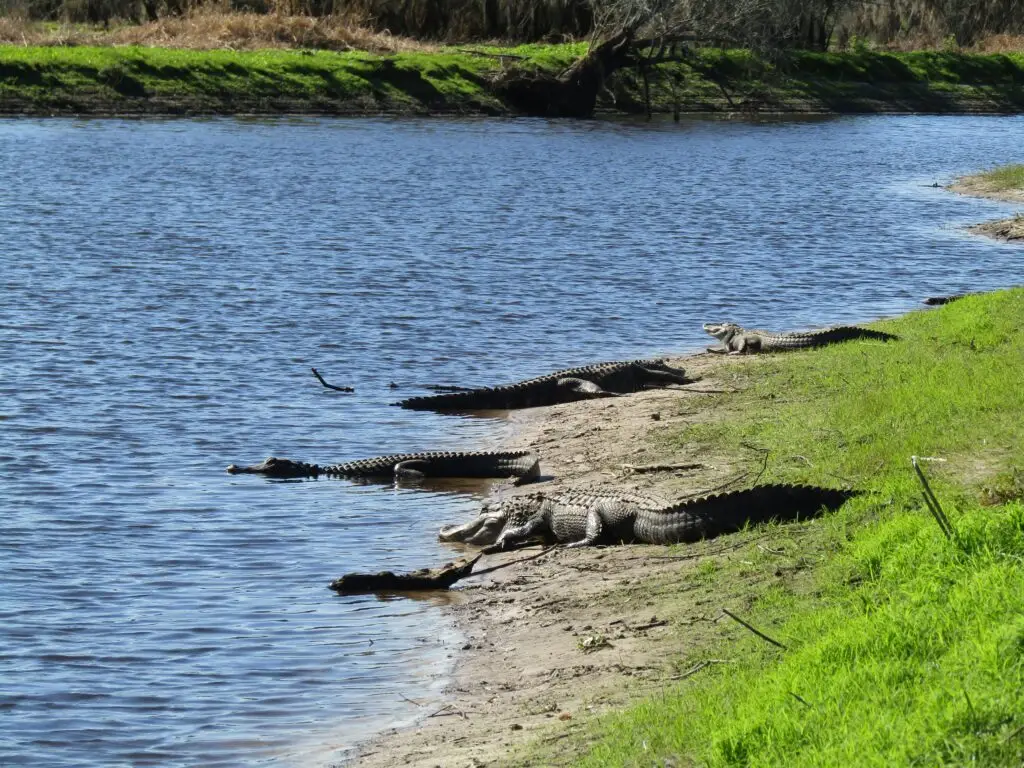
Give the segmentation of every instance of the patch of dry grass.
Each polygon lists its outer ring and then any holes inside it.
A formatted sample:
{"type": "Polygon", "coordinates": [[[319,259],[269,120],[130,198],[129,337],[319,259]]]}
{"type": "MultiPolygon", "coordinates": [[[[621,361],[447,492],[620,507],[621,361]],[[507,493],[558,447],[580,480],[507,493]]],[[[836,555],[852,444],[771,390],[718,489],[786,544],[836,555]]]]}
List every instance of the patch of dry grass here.
{"type": "Polygon", "coordinates": [[[1019,241],[1024,240],[1024,213],[1011,218],[979,224],[972,227],[968,231],[1008,241],[1019,241]]]}
{"type": "Polygon", "coordinates": [[[934,33],[930,34],[919,32],[898,37],[880,45],[880,49],[895,52],[906,52],[930,50],[939,51],[984,54],[1017,53],[1024,51],[1024,35],[1000,34],[987,35],[971,45],[961,48],[952,39],[934,33]]]}
{"type": "Polygon", "coordinates": [[[970,52],[990,54],[1020,52],[1024,50],[1024,35],[1020,35],[999,34],[985,37],[970,48],[970,52]]]}
{"type": "Polygon", "coordinates": [[[314,17],[293,15],[244,13],[201,10],[182,17],[171,17],[143,24],[114,25],[109,28],[80,24],[47,24],[8,17],[0,18],[0,44],[31,46],[135,46],[205,50],[222,49],[247,50],[272,48],[293,49],[355,50],[383,53],[437,50],[437,46],[372,30],[351,16],[314,17]]]}

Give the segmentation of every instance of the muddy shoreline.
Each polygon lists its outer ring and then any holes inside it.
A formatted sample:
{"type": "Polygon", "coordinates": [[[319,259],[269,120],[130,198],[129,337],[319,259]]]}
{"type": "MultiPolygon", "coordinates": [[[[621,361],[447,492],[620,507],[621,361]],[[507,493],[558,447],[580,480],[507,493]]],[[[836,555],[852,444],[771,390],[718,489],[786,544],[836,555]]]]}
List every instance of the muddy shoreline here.
{"type": "MultiPolygon", "coordinates": [[[[661,546],[637,545],[572,550],[532,548],[483,558],[477,569],[513,562],[517,564],[463,581],[449,610],[466,640],[444,699],[421,703],[422,719],[413,727],[388,731],[361,747],[351,762],[361,766],[477,766],[530,763],[529,745],[539,738],[551,748],[592,717],[710,665],[724,662],[716,648],[742,630],[722,618],[722,606],[742,611],[746,584],[713,585],[700,576],[710,561],[738,557],[738,548],[765,534],[755,530],[694,545],[661,546]]],[[[531,448],[541,456],[545,488],[612,485],[672,496],[696,494],[753,480],[763,457],[697,454],[667,445],[664,435],[683,426],[716,418],[730,406],[714,395],[736,390],[736,368],[760,364],[758,357],[724,357],[705,353],[671,360],[702,379],[683,388],[649,391],[619,399],[587,401],[510,414],[508,448],[531,448]]],[[[785,567],[789,553],[781,545],[778,571],[751,575],[756,579],[795,578],[798,572],[785,567]]],[[[472,549],[453,545],[453,558],[472,549]]],[[[805,523],[785,534],[796,538],[805,523]]]]}
{"type": "MultiPolygon", "coordinates": [[[[993,189],[984,179],[983,175],[961,177],[946,187],[947,190],[958,194],[995,200],[1002,202],[1024,204],[1024,190],[1016,189],[993,189]]],[[[1007,242],[1017,242],[1024,241],[1024,212],[1008,218],[984,222],[968,227],[969,232],[1007,242]]]]}

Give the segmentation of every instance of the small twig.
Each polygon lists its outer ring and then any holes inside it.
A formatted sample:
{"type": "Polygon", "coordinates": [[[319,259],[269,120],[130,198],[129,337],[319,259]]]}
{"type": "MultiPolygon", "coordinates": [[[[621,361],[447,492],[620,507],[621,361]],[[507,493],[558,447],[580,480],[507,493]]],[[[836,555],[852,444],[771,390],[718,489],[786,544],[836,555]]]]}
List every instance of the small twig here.
{"type": "Polygon", "coordinates": [[[546,547],[539,552],[529,556],[493,566],[475,572],[473,575],[480,575],[489,573],[505,567],[525,562],[539,558],[553,549],[557,548],[557,544],[546,547]]]}
{"type": "Polygon", "coordinates": [[[401,698],[408,702],[414,704],[415,706],[422,707],[427,705],[416,701],[408,697],[403,694],[399,694],[401,698]]]}
{"type": "Polygon", "coordinates": [[[751,542],[748,540],[744,541],[739,541],[730,545],[721,547],[714,550],[700,552],[684,555],[676,555],[654,556],[648,555],[638,558],[626,558],[629,560],[642,560],[646,561],[653,560],[685,560],[698,559],[706,557],[711,557],[745,546],[751,542]]]}
{"type": "MultiPolygon", "coordinates": [[[[912,465],[922,486],[922,495],[929,510],[935,519],[940,528],[949,541],[953,541],[955,537],[955,533],[949,521],[930,487],[919,465],[919,461],[919,457],[915,456],[911,456],[912,465]]],[[[932,460],[930,459],[920,459],[921,460],[932,460]]]]}
{"type": "Polygon", "coordinates": [[[745,621],[726,609],[722,608],[723,613],[731,618],[752,632],[766,641],[784,650],[788,650],[787,646],[777,641],[758,630],[745,621]]]}
{"type": "Polygon", "coordinates": [[[327,383],[316,368],[311,368],[313,374],[324,387],[332,390],[344,392],[355,392],[355,389],[351,387],[338,386],[327,383]]]}
{"type": "Polygon", "coordinates": [[[1024,725],[1021,725],[1013,731],[1004,739],[1004,743],[1008,742],[1022,733],[1024,733],[1024,725]]]}
{"type": "Polygon", "coordinates": [[[692,389],[685,385],[675,385],[665,388],[677,391],[681,391],[698,394],[729,394],[738,393],[742,390],[736,389],[692,389]]]}
{"type": "Polygon", "coordinates": [[[745,471],[736,476],[732,479],[712,488],[695,493],[680,497],[680,500],[689,499],[712,494],[724,489],[741,481],[748,477],[750,473],[749,471],[745,471]]]}
{"type": "Polygon", "coordinates": [[[667,471],[686,470],[702,469],[706,466],[701,463],[675,463],[671,464],[661,464],[643,465],[621,464],[621,468],[629,474],[637,474],[667,471]]]}
{"type": "Polygon", "coordinates": [[[642,625],[630,626],[627,625],[627,628],[633,631],[640,631],[658,627],[667,626],[670,622],[667,620],[655,620],[642,625]]]}
{"type": "Polygon", "coordinates": [[[761,469],[754,479],[752,485],[756,485],[765,472],[767,468],[768,459],[770,454],[770,449],[757,447],[746,443],[740,443],[740,445],[754,451],[763,452],[763,463],[761,469]]]}
{"type": "Polygon", "coordinates": [[[812,708],[812,705],[795,692],[790,691],[789,694],[802,704],[808,708],[812,708]]]}
{"type": "Polygon", "coordinates": [[[483,57],[496,58],[500,60],[509,59],[522,60],[526,57],[512,54],[498,54],[470,49],[460,48],[455,50],[460,52],[483,57]]]}
{"type": "Polygon", "coordinates": [[[731,660],[715,659],[709,659],[700,662],[690,669],[681,674],[667,678],[670,681],[676,681],[686,679],[690,677],[703,669],[715,664],[724,664],[735,663],[731,660]]]}
{"type": "Polygon", "coordinates": [[[427,715],[427,718],[450,716],[458,716],[468,720],[468,716],[464,711],[456,709],[453,704],[446,704],[435,712],[427,715]]]}

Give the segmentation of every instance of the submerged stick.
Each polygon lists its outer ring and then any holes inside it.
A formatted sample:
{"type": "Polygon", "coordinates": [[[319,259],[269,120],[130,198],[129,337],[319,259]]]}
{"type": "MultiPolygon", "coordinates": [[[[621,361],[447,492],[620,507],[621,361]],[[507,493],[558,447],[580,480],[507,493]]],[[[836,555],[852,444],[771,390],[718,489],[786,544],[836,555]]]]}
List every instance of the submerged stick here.
{"type": "Polygon", "coordinates": [[[328,383],[315,368],[310,368],[313,374],[324,387],[332,390],[344,392],[355,392],[355,389],[351,387],[333,385],[328,383]]]}

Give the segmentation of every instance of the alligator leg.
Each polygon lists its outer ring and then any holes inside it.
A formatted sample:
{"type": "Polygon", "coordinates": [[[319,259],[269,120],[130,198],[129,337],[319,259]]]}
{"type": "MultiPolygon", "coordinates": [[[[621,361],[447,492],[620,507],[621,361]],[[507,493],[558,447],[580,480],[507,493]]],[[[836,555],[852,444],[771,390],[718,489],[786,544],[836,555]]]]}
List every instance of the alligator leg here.
{"type": "Polygon", "coordinates": [[[599,509],[594,508],[588,511],[587,515],[586,524],[585,535],[583,539],[573,542],[568,543],[565,547],[572,548],[590,546],[594,545],[600,537],[603,530],[603,521],[599,509]]]}
{"type": "Polygon", "coordinates": [[[395,478],[410,479],[421,479],[427,477],[430,466],[430,462],[422,459],[414,459],[401,462],[395,465],[394,474],[395,478]]]}
{"type": "Polygon", "coordinates": [[[503,548],[508,544],[514,543],[524,540],[547,524],[543,513],[538,513],[521,526],[505,529],[498,538],[495,543],[495,547],[499,549],[503,548]]]}
{"type": "Polygon", "coordinates": [[[617,397],[622,395],[607,391],[591,381],[574,377],[566,377],[557,380],[557,386],[571,393],[583,395],[589,398],[617,397]]]}

